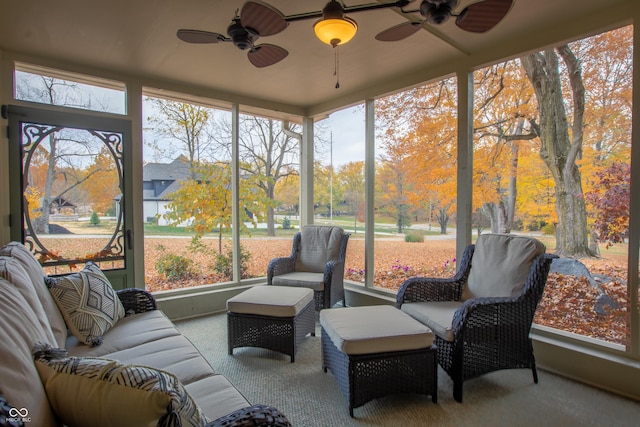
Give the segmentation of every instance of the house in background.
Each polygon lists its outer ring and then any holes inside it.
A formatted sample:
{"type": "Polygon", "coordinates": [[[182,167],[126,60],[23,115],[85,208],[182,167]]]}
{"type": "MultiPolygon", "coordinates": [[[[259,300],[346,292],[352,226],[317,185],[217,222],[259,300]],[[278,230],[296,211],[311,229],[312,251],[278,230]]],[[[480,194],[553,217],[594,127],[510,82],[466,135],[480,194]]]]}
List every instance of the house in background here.
{"type": "Polygon", "coordinates": [[[180,187],[180,181],[190,178],[191,174],[189,162],[181,158],[179,158],[170,163],[146,163],[143,167],[143,213],[145,222],[161,225],[168,225],[167,221],[161,216],[167,212],[167,205],[171,200],[169,196],[180,187]]]}

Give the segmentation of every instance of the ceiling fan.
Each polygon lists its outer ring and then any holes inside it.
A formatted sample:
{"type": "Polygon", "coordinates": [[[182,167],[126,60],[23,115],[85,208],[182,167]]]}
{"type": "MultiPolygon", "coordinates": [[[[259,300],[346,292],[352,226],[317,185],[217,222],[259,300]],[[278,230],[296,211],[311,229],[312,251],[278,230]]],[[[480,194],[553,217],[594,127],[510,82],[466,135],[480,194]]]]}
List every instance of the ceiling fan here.
{"type": "Polygon", "coordinates": [[[233,19],[227,30],[227,36],[218,33],[200,30],[188,29],[178,29],[177,38],[189,43],[208,43],[231,42],[239,49],[248,51],[247,55],[250,62],[255,66],[260,68],[275,64],[288,56],[288,51],[281,47],[271,44],[254,44],[258,38],[277,34],[285,29],[288,25],[284,15],[275,8],[263,2],[247,1],[233,19]]]}
{"type": "Polygon", "coordinates": [[[314,26],[315,33],[321,40],[333,46],[346,43],[354,36],[357,30],[357,23],[344,14],[386,8],[397,8],[404,14],[419,12],[424,19],[418,22],[410,21],[392,27],[377,34],[375,38],[381,41],[399,41],[415,33],[426,24],[440,25],[452,17],[456,17],[456,25],[463,30],[479,33],[488,31],[501,21],[511,8],[513,0],[481,0],[465,8],[459,13],[454,13],[454,9],[458,6],[458,0],[422,0],[418,10],[403,9],[415,0],[401,0],[385,3],[373,3],[351,6],[344,6],[341,1],[331,0],[322,10],[286,16],[272,6],[260,0],[246,2],[233,19],[231,24],[227,29],[227,36],[219,33],[192,29],[178,29],[177,38],[189,43],[208,43],[231,42],[241,50],[246,50],[249,61],[255,66],[260,68],[275,64],[288,56],[288,50],[269,43],[256,44],[258,38],[277,34],[286,29],[290,22],[316,18],[321,18],[314,26]],[[338,34],[334,37],[328,25],[324,24],[337,23],[339,27],[347,32],[338,34]],[[323,28],[326,34],[322,34],[323,28]]]}
{"type": "Polygon", "coordinates": [[[424,20],[417,22],[408,22],[400,24],[378,33],[375,38],[381,41],[399,41],[415,33],[426,24],[440,25],[445,22],[451,17],[456,17],[456,25],[460,28],[469,32],[482,33],[490,30],[504,18],[512,6],[513,0],[483,0],[470,5],[457,14],[453,12],[458,4],[458,0],[422,0],[419,10],[411,11],[402,10],[403,13],[410,13],[419,12],[424,20]]]}

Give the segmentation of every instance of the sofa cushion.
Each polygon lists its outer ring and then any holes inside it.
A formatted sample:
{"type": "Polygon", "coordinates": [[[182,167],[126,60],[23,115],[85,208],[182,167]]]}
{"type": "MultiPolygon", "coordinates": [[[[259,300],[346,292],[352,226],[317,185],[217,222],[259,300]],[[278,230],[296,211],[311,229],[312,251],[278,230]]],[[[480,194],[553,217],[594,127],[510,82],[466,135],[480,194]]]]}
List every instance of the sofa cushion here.
{"type": "Polygon", "coordinates": [[[476,297],[512,297],[518,295],[522,290],[532,264],[537,256],[544,253],[546,249],[544,245],[536,239],[524,236],[519,236],[507,234],[482,234],[477,239],[472,260],[472,265],[468,280],[463,290],[463,300],[476,297]]]}
{"type": "Polygon", "coordinates": [[[65,348],[71,356],[92,356],[96,357],[103,356],[119,351],[133,348],[143,344],[167,337],[178,336],[181,334],[161,310],[153,310],[129,316],[122,319],[103,336],[103,341],[101,345],[93,347],[87,346],[81,343],[74,335],[70,334],[66,342],[65,348]]]}
{"type": "Polygon", "coordinates": [[[175,375],[158,369],[137,365],[126,365],[114,360],[99,358],[57,357],[54,349],[43,347],[34,353],[35,363],[54,411],[65,425],[100,426],[183,426],[203,426],[207,421],[202,412],[175,375]]]}
{"type": "Polygon", "coordinates": [[[340,250],[343,234],[343,229],[336,226],[323,226],[309,225],[301,228],[301,243],[300,252],[296,259],[296,271],[317,272],[323,272],[327,262],[338,258],[340,250]]]}
{"type": "Polygon", "coordinates": [[[101,344],[103,340],[103,335],[121,319],[125,316],[125,310],[110,282],[96,264],[88,262],[82,271],[55,278],[50,278],[47,282],[51,293],[69,328],[80,341],[88,345],[93,346],[101,344]]]}
{"type": "Polygon", "coordinates": [[[53,298],[46,286],[44,281],[45,275],[42,267],[31,252],[22,244],[18,242],[11,242],[0,248],[0,256],[9,256],[19,261],[32,281],[40,301],[49,321],[58,346],[64,346],[67,335],[67,328],[64,319],[53,298]]]}
{"type": "Polygon", "coordinates": [[[4,396],[8,402],[23,413],[26,409],[33,425],[49,427],[59,426],[51,408],[31,355],[32,347],[36,342],[48,339],[49,334],[44,331],[35,314],[16,287],[0,277],[0,329],[2,345],[0,345],[0,395],[4,396]]]}
{"type": "Polygon", "coordinates": [[[36,317],[43,329],[49,336],[47,342],[53,345],[58,344],[52,330],[50,323],[39,299],[34,285],[19,261],[11,257],[0,256],[0,277],[5,279],[17,288],[33,311],[36,317]]]}
{"type": "Polygon", "coordinates": [[[108,354],[104,356],[128,364],[138,364],[169,371],[177,377],[183,385],[187,385],[208,376],[215,374],[210,365],[193,344],[184,335],[176,335],[136,345],[130,348],[108,354]]]}
{"type": "Polygon", "coordinates": [[[209,420],[214,420],[251,405],[239,391],[222,375],[210,375],[195,382],[185,385],[187,392],[191,395],[202,411],[209,420]]]}

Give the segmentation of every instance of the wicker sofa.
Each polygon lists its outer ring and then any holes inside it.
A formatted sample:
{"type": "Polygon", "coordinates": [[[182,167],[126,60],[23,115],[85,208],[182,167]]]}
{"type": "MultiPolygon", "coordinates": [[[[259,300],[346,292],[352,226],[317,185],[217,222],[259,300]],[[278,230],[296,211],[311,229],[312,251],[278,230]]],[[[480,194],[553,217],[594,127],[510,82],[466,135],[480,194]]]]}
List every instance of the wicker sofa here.
{"type": "MultiPolygon", "coordinates": [[[[0,425],[36,425],[40,426],[83,425],[192,425],[177,416],[175,403],[179,397],[185,402],[180,408],[187,408],[196,414],[194,425],[222,426],[261,425],[289,425],[287,418],[272,406],[253,405],[222,375],[217,374],[194,346],[157,307],[152,295],[140,289],[128,289],[110,293],[117,296],[108,305],[119,300],[125,312],[100,337],[92,336],[89,346],[83,335],[77,336],[78,325],[68,326],[76,320],[64,317],[69,313],[61,311],[40,265],[26,247],[19,243],[11,242],[0,249],[0,329],[4,335],[0,355],[0,425]],[[52,370],[51,363],[74,365],[97,361],[128,372],[133,368],[140,368],[137,372],[152,373],[154,387],[127,384],[128,388],[120,384],[112,385],[102,380],[97,390],[93,379],[82,376],[72,368],[52,370]],[[160,414],[158,420],[143,423],[135,418],[155,408],[153,404],[170,401],[169,406],[156,408],[160,414]],[[153,394],[170,382],[178,392],[153,394]],[[102,419],[88,422],[94,416],[102,419]],[[46,351],[33,352],[38,347],[46,351]],[[109,408],[110,403],[121,407],[109,408]],[[66,354],[56,348],[66,349],[66,354]]],[[[108,300],[108,291],[103,298],[108,300]]]]}

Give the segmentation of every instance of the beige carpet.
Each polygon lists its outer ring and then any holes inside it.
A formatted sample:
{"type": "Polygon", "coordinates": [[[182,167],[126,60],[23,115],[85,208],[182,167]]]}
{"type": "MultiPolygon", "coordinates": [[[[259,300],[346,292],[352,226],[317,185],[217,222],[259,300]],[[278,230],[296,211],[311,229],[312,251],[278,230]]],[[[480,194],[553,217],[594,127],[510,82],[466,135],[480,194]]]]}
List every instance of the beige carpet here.
{"type": "Polygon", "coordinates": [[[414,394],[396,395],[374,400],[354,410],[355,419],[349,417],[347,404],[331,372],[324,373],[321,368],[319,329],[316,337],[307,337],[296,355],[295,363],[290,363],[288,356],[267,350],[255,348],[234,349],[234,356],[229,356],[227,350],[226,314],[219,314],[200,318],[176,322],[177,326],[199,349],[217,372],[225,376],[253,403],[263,403],[277,407],[286,415],[294,426],[457,426],[636,426],[640,425],[640,403],[616,396],[539,370],[539,384],[534,384],[530,370],[508,370],[492,373],[464,383],[464,403],[457,403],[452,396],[452,384],[445,372],[439,371],[438,403],[434,404],[430,397],[414,394]]]}

